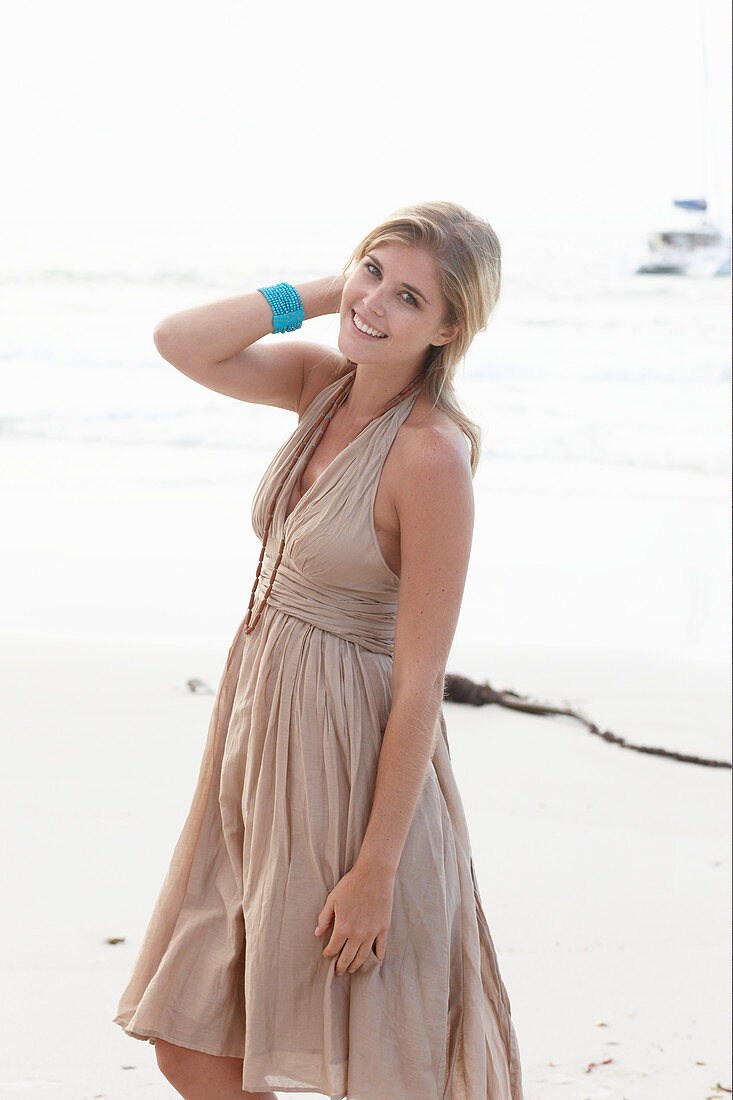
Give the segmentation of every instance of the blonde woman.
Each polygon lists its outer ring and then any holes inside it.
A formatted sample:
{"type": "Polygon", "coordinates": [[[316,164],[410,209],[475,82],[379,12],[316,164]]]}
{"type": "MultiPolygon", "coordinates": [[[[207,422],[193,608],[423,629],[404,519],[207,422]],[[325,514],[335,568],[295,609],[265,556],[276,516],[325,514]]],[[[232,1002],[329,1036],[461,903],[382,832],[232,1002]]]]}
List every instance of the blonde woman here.
{"type": "Polygon", "coordinates": [[[174,314],[156,327],[155,343],[162,356],[191,379],[241,401],[276,406],[298,414],[298,426],[273,457],[253,497],[252,524],[263,545],[249,607],[232,643],[216,697],[194,798],[115,1019],[130,1036],[154,1042],[160,1070],[185,1100],[275,1099],[275,1090],[321,1094],[339,1100],[522,1100],[521,1068],[509,1003],[478,890],[462,803],[453,774],[442,702],[446,664],[460,610],[471,548],[474,512],[472,478],[479,462],[480,430],[457,405],[452,379],[476,332],[485,327],[500,292],[500,244],[491,226],[456,204],[434,201],[400,210],[363,238],[341,274],[296,285],[284,283],[174,314]],[[260,343],[263,336],[331,312],[339,315],[338,350],[297,339],[260,343]]]}

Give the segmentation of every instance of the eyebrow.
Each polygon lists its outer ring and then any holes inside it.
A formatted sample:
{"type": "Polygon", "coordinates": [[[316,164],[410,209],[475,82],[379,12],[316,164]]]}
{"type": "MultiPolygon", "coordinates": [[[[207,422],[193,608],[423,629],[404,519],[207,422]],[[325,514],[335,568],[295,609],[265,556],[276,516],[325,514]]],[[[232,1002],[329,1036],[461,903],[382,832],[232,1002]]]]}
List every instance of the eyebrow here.
{"type": "MultiPolygon", "coordinates": [[[[423,293],[416,288],[404,282],[401,285],[413,293],[421,297],[426,304],[430,305],[430,303],[423,293]]],[[[371,256],[372,259],[377,259],[378,265],[384,267],[381,261],[373,252],[367,254],[367,257],[371,256]]]]}

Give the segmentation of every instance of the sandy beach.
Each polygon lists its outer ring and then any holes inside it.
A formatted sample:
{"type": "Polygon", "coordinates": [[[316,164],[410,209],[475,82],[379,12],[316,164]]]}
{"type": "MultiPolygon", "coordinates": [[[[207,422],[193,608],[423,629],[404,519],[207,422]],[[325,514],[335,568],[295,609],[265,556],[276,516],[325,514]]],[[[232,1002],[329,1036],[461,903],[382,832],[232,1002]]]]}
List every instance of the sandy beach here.
{"type": "MultiPolygon", "coordinates": [[[[471,559],[447,671],[553,707],[569,707],[631,744],[731,762],[731,7],[716,0],[647,3],[281,5],[129,3],[122,9],[87,1],[14,5],[6,26],[3,75],[13,101],[3,128],[3,201],[0,205],[0,823],[0,1100],[181,1100],[157,1068],[154,1045],[128,1037],[113,1020],[191,803],[226,654],[247,610],[261,547],[252,524],[252,498],[273,457],[298,425],[295,412],[233,400],[177,371],[155,348],[154,329],[168,316],[285,281],[297,285],[341,272],[358,241],[398,208],[430,200],[454,201],[490,222],[501,243],[501,294],[452,379],[460,408],[481,430],[471,559]]],[[[526,1100],[732,1100],[731,771],[634,751],[591,734],[579,720],[443,701],[452,764],[467,819],[476,878],[516,1031],[526,1100]]],[[[338,347],[340,316],[330,313],[263,343],[303,340],[338,347]]],[[[437,301],[421,279],[407,279],[430,309],[437,301]]],[[[199,351],[203,364],[224,358],[212,345],[199,351]]],[[[304,935],[313,937],[315,913],[304,912],[304,935]]],[[[276,754],[295,743],[291,721],[276,754]]]]}
{"type": "MultiPolygon", "coordinates": [[[[3,317],[11,339],[0,375],[3,568],[0,572],[0,678],[4,762],[0,805],[5,897],[0,926],[1,1025],[0,1100],[175,1100],[149,1045],[127,1037],[112,1020],[193,793],[214,697],[186,687],[193,677],[216,689],[230,643],[247,607],[259,551],[249,517],[253,492],[276,448],[296,426],[293,414],[229,400],[189,381],[157,356],[150,334],[162,314],[265,282],[259,270],[242,271],[237,239],[202,231],[200,237],[158,234],[152,254],[147,233],[104,242],[50,275],[29,256],[27,276],[8,284],[3,317]]],[[[637,281],[620,262],[630,240],[607,238],[591,258],[563,234],[509,238],[505,303],[456,382],[460,400],[485,431],[483,457],[475,479],[476,525],[463,605],[447,670],[557,706],[569,705],[631,743],[730,760],[729,280],[637,281]]],[[[453,763],[469,823],[477,880],[511,1003],[523,1067],[526,1100],[706,1100],[730,1091],[730,773],[621,749],[587,733],[578,721],[444,703],[453,763]]],[[[333,319],[320,319],[304,335],[334,345],[333,319]]]]}
{"type": "MultiPolygon", "coordinates": [[[[452,756],[469,823],[479,885],[510,997],[523,1061],[526,1100],[683,1100],[722,1096],[729,1087],[730,772],[698,767],[620,749],[586,733],[579,722],[445,703],[452,756]]],[[[2,807],[6,904],[3,909],[2,1096],[59,1100],[172,1100],[176,1095],[157,1071],[153,1046],[128,1038],[110,1021],[190,799],[213,696],[191,692],[186,682],[196,676],[215,690],[227,645],[201,647],[4,638],[0,644],[6,744],[2,807]]],[[[557,705],[568,704],[630,741],[727,758],[729,735],[728,679],[724,666],[603,652],[455,646],[447,669],[557,705]]]]}

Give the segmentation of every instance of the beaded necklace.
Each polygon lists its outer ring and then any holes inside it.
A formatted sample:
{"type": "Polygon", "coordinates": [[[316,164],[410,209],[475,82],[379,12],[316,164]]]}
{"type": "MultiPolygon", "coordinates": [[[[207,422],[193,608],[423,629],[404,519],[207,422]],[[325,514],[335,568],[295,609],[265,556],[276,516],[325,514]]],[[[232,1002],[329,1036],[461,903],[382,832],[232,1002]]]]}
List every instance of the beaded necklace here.
{"type": "MultiPolygon", "coordinates": [[[[305,436],[280,480],[269,506],[258,565],[244,624],[244,634],[250,634],[257,624],[273,587],[277,571],[283,555],[285,543],[285,532],[283,534],[270,581],[257,610],[254,620],[250,623],[250,619],[264,558],[267,540],[272,523],[277,502],[286,480],[306,448],[308,452],[304,469],[326,430],[335,412],[345,400],[352,386],[356,372],[352,371],[346,378],[305,436]]],[[[412,380],[360,429],[355,439],[374,421],[413,393],[423,381],[426,372],[423,368],[412,380]]],[[[297,481],[299,485],[302,474],[302,469],[297,481]]],[[[294,510],[300,502],[300,497],[294,506],[294,510]]]]}

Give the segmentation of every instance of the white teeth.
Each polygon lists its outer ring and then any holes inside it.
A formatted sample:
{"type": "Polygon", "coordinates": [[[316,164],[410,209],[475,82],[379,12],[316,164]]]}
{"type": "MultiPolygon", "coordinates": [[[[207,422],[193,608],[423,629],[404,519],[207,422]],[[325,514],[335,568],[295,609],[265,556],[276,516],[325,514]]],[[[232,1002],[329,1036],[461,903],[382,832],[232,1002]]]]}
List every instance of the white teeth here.
{"type": "Polygon", "coordinates": [[[353,318],[355,326],[361,331],[371,336],[378,338],[382,338],[386,335],[384,334],[372,329],[361,322],[355,311],[354,312],[354,318],[353,318]]]}

